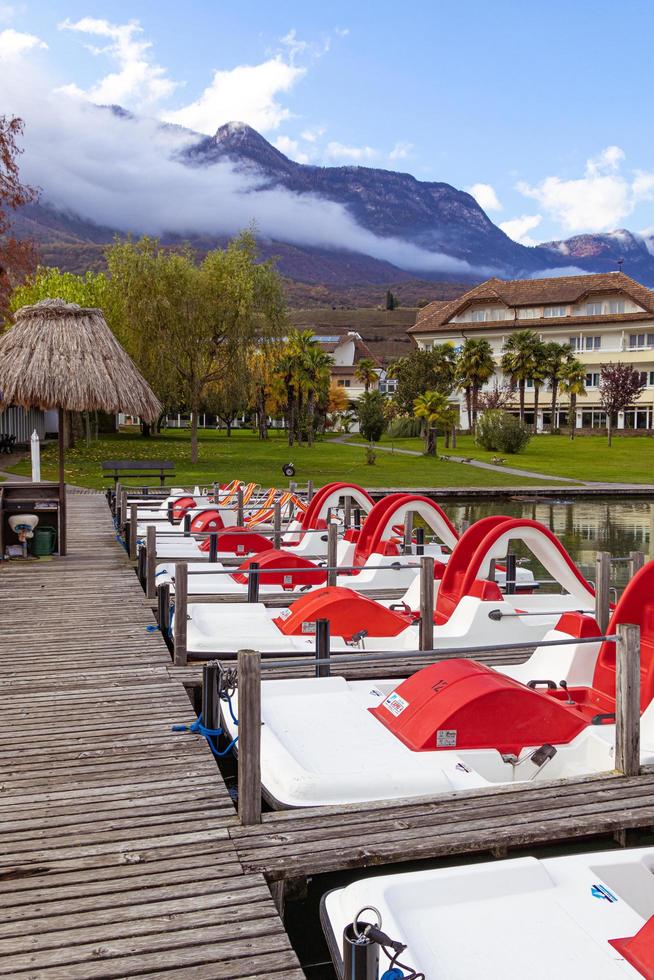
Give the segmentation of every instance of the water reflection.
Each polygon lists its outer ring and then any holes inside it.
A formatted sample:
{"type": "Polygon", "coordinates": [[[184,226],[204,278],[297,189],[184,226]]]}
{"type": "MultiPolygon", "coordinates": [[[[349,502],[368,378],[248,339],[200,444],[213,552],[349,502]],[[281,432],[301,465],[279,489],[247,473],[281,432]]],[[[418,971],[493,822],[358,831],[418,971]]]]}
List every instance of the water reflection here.
{"type": "MultiPolygon", "coordinates": [[[[458,528],[464,520],[469,523],[493,514],[505,514],[512,517],[525,517],[541,522],[553,531],[579,566],[592,580],[596,551],[607,551],[614,557],[625,557],[633,550],[643,551],[647,561],[654,556],[654,502],[638,500],[621,500],[613,498],[594,498],[590,500],[540,499],[531,499],[458,501],[452,504],[445,504],[444,508],[458,528]]],[[[627,565],[619,564],[614,567],[616,584],[624,584],[628,576],[627,565]]],[[[515,552],[523,557],[529,553],[526,549],[516,546],[515,552]]]]}

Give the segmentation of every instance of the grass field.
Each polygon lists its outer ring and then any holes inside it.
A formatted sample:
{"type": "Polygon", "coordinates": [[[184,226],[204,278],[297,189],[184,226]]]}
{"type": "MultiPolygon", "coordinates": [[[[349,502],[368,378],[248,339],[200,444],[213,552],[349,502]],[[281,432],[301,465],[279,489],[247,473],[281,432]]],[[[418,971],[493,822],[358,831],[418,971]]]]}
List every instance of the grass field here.
{"type": "MultiPolygon", "coordinates": [[[[439,439],[438,452],[442,455],[452,454],[490,462],[494,456],[501,456],[507,465],[515,468],[591,482],[643,483],[654,484],[654,438],[646,436],[638,437],[626,437],[614,436],[612,448],[608,448],[606,436],[579,436],[571,441],[567,435],[544,435],[533,437],[524,451],[516,456],[485,451],[475,445],[471,436],[461,435],[457,439],[457,450],[445,450],[443,440],[439,439]]],[[[423,452],[423,442],[419,438],[391,440],[385,436],[380,445],[423,452]]],[[[356,437],[356,442],[363,441],[356,437]]]]}
{"type": "MultiPolygon", "coordinates": [[[[175,482],[183,486],[216,481],[225,482],[233,478],[258,482],[265,486],[276,485],[286,486],[288,481],[281,473],[281,464],[292,460],[296,469],[295,480],[301,484],[310,478],[317,485],[335,480],[352,481],[368,487],[469,486],[503,486],[531,482],[500,473],[478,470],[468,466],[427,458],[379,452],[375,466],[366,465],[364,448],[344,446],[327,439],[311,448],[305,446],[289,448],[283,433],[271,433],[271,438],[263,444],[252,431],[236,431],[229,440],[223,432],[200,430],[200,462],[193,466],[189,460],[189,430],[168,430],[165,434],[146,440],[136,432],[124,432],[104,437],[88,446],[82,441],[66,455],[66,479],[70,484],[98,488],[103,486],[100,464],[102,460],[116,458],[145,459],[171,459],[176,465],[175,482]]],[[[42,479],[56,479],[56,446],[48,443],[42,451],[42,479]]],[[[24,460],[11,471],[21,475],[30,475],[30,460],[24,460]]]]}

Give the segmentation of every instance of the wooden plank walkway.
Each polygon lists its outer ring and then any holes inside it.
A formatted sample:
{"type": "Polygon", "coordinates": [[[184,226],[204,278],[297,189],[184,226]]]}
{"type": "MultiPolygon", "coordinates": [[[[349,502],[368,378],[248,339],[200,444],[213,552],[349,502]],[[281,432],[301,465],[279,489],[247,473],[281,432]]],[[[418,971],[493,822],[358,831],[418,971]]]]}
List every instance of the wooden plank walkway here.
{"type": "Polygon", "coordinates": [[[183,686],[169,675],[170,658],[159,634],[144,629],[153,620],[128,559],[115,540],[108,509],[102,495],[69,493],[69,554],[65,559],[0,565],[0,903],[0,976],[48,980],[131,977],[192,978],[303,978],[263,875],[243,870],[228,832],[237,825],[232,802],[202,737],[171,732],[171,724],[192,722],[195,717],[183,686]]]}
{"type": "Polygon", "coordinates": [[[261,826],[229,828],[241,864],[247,872],[264,872],[269,882],[352,868],[428,859],[461,854],[536,845],[630,829],[654,827],[654,770],[649,769],[635,778],[608,774],[548,782],[515,784],[482,791],[446,793],[438,796],[360,804],[289,810],[265,814],[261,826]]]}

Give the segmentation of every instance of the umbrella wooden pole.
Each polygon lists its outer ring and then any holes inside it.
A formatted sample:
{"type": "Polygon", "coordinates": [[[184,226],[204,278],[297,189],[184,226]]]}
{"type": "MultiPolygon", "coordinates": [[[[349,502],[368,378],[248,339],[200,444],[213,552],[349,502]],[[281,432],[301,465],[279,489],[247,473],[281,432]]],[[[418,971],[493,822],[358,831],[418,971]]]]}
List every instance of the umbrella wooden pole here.
{"type": "Polygon", "coordinates": [[[59,536],[59,555],[66,555],[66,528],[67,524],[66,503],[66,493],[64,467],[65,447],[65,413],[63,409],[59,407],[58,414],[58,442],[59,464],[59,489],[60,503],[59,536]]]}

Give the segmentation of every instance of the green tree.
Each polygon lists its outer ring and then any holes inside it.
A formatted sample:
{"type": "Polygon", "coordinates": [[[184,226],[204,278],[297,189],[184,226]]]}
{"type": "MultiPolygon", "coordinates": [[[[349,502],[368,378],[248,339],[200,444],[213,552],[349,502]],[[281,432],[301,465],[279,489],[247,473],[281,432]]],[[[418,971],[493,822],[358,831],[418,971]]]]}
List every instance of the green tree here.
{"type": "Polygon", "coordinates": [[[357,402],[356,409],[362,436],[371,444],[379,441],[385,430],[387,422],[384,412],[385,397],[378,391],[372,391],[361,396],[357,402]]]}
{"type": "Polygon", "coordinates": [[[323,410],[323,417],[327,410],[329,398],[330,370],[332,359],[320,346],[311,330],[299,331],[295,330],[290,333],[282,349],[278,362],[277,372],[278,378],[278,388],[286,392],[286,415],[289,445],[293,445],[295,439],[300,443],[305,435],[309,445],[313,443],[316,427],[316,405],[320,404],[323,410]]]}
{"type": "Polygon", "coordinates": [[[504,346],[501,362],[502,370],[518,388],[519,395],[520,419],[524,422],[525,395],[526,381],[532,378],[537,364],[538,338],[535,331],[524,329],[511,333],[504,346]]]}
{"type": "Polygon", "coordinates": [[[378,380],[378,371],[374,361],[370,358],[362,358],[356,365],[354,373],[355,379],[363,384],[365,393],[369,392],[371,386],[376,384],[378,380]]]}
{"type": "Polygon", "coordinates": [[[437,391],[429,391],[417,397],[414,403],[414,414],[415,418],[423,420],[425,429],[425,455],[436,456],[437,436],[438,427],[448,428],[452,425],[453,413],[449,406],[447,396],[437,391]]]}
{"type": "Polygon", "coordinates": [[[137,242],[115,242],[107,251],[112,297],[118,309],[122,333],[120,338],[156,391],[172,377],[179,398],[191,411],[191,461],[198,462],[197,425],[202,399],[207,387],[226,378],[240,356],[257,348],[263,339],[279,337],[287,324],[281,279],[270,262],[258,262],[256,244],[251,232],[245,232],[232,241],[225,250],[210,251],[199,265],[189,247],[176,251],[161,248],[156,240],[144,238],[137,242]]]}
{"type": "Polygon", "coordinates": [[[469,430],[473,431],[475,426],[478,412],[479,396],[482,387],[493,375],[495,371],[495,364],[490,343],[483,338],[467,338],[464,343],[458,355],[456,362],[456,374],[458,385],[465,393],[469,430]]]}
{"type": "Polygon", "coordinates": [[[575,437],[576,425],[576,405],[578,396],[583,396],[586,392],[585,384],[586,368],[584,364],[571,356],[565,362],[560,370],[559,385],[561,393],[569,396],[570,401],[569,412],[569,432],[571,441],[575,437]]]}
{"type": "Polygon", "coordinates": [[[456,383],[456,368],[457,358],[454,346],[450,342],[427,349],[415,349],[408,355],[392,362],[387,370],[388,377],[398,380],[394,397],[401,411],[408,415],[412,414],[415,399],[427,391],[437,390],[446,395],[450,395],[456,383]]]}
{"type": "Polygon", "coordinates": [[[555,342],[548,342],[543,345],[543,359],[545,379],[549,385],[551,393],[551,432],[556,428],[556,411],[560,382],[566,365],[572,357],[572,349],[569,344],[562,344],[555,342]]]}

